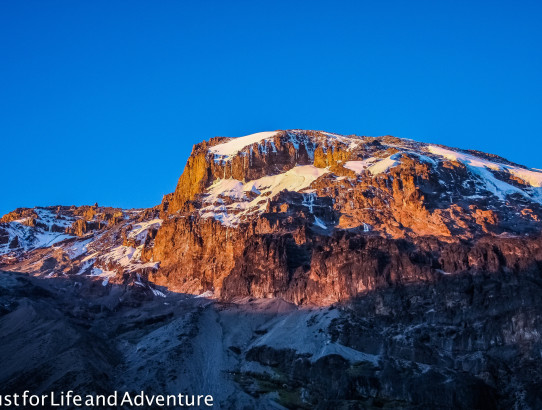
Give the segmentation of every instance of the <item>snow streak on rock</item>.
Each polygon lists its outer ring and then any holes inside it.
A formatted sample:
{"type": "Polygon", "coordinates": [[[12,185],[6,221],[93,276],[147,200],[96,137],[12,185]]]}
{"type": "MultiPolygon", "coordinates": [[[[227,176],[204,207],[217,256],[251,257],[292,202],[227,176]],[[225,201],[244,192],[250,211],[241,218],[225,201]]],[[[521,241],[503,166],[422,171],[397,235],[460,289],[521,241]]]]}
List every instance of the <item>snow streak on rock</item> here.
{"type": "Polygon", "coordinates": [[[200,211],[202,218],[214,218],[229,226],[236,226],[248,216],[264,212],[269,200],[284,190],[295,192],[300,192],[309,187],[316,180],[330,171],[326,169],[318,168],[311,165],[295,167],[284,173],[265,177],[245,183],[234,179],[218,180],[205,192],[203,202],[204,206],[200,211]]]}
{"type": "Polygon", "coordinates": [[[264,141],[272,138],[277,132],[261,132],[241,137],[232,139],[225,143],[214,146],[210,150],[215,156],[215,161],[226,161],[230,160],[237,154],[246,147],[250,145],[264,141]]]}

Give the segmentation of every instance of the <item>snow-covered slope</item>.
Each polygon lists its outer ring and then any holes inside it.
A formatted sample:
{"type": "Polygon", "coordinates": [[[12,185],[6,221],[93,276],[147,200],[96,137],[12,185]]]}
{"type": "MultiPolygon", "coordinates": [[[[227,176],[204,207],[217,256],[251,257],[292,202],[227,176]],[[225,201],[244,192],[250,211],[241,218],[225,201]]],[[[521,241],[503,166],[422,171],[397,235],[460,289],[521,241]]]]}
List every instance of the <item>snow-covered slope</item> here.
{"type": "Polygon", "coordinates": [[[55,206],[20,210],[5,220],[13,219],[19,213],[23,217],[7,222],[0,223],[0,263],[9,263],[9,268],[21,272],[36,273],[47,276],[81,275],[102,278],[104,286],[111,280],[121,281],[132,274],[136,285],[146,286],[137,275],[158,268],[158,263],[143,255],[145,251],[152,248],[152,241],[162,222],[152,211],[147,218],[144,210],[125,210],[95,207],[67,207],[55,206]]]}
{"type": "Polygon", "coordinates": [[[440,159],[445,159],[458,162],[465,165],[471,174],[477,178],[483,189],[493,194],[501,200],[505,200],[508,195],[514,194],[518,194],[532,200],[542,203],[542,173],[538,170],[529,169],[522,167],[505,164],[477,157],[476,156],[433,145],[428,145],[426,149],[440,159]],[[495,172],[504,174],[507,178],[514,177],[524,183],[527,186],[520,188],[515,186],[504,180],[503,176],[499,177],[495,172]]]}
{"type": "Polygon", "coordinates": [[[75,222],[76,218],[68,215],[56,216],[56,213],[51,209],[37,207],[33,211],[33,215],[25,217],[0,225],[4,238],[0,244],[0,255],[6,254],[15,250],[28,251],[39,248],[49,247],[68,238],[74,238],[65,231],[75,222]]]}
{"type": "Polygon", "coordinates": [[[348,169],[352,170],[358,174],[360,174],[364,171],[368,171],[373,175],[377,175],[383,173],[387,171],[391,168],[399,164],[398,159],[401,155],[395,154],[388,157],[381,159],[373,157],[360,161],[347,161],[344,166],[348,169]]]}
{"type": "Polygon", "coordinates": [[[311,165],[295,167],[283,173],[265,177],[245,183],[234,179],[219,179],[204,193],[203,198],[204,207],[200,210],[200,215],[204,218],[213,218],[229,226],[236,226],[248,216],[254,216],[265,211],[268,201],[284,190],[295,192],[301,192],[308,187],[321,176],[329,172],[327,169],[318,168],[311,165]]]}
{"type": "Polygon", "coordinates": [[[255,144],[261,145],[265,146],[265,142],[266,142],[276,135],[276,132],[262,132],[232,139],[225,143],[210,148],[210,150],[215,156],[215,160],[220,161],[226,161],[230,159],[241,151],[246,147],[255,144]]]}

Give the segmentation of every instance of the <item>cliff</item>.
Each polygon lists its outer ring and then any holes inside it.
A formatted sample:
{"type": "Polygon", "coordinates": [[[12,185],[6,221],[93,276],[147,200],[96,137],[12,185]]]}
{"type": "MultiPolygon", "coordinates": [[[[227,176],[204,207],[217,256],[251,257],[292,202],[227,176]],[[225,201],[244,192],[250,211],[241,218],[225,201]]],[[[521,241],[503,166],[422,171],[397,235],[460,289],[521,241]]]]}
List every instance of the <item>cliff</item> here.
{"type": "Polygon", "coordinates": [[[169,204],[163,204],[165,221],[157,234],[152,256],[161,263],[160,269],[152,274],[152,281],[179,291],[197,293],[211,290],[227,300],[238,296],[281,297],[296,303],[327,304],[347,299],[380,286],[432,280],[443,271],[448,273],[520,271],[524,266],[513,261],[525,257],[529,264],[538,264],[542,211],[540,199],[542,174],[496,156],[390,137],[343,136],[320,132],[294,130],[257,134],[237,139],[215,139],[195,147],[169,204]],[[196,174],[198,183],[190,183],[196,174]]]}
{"type": "Polygon", "coordinates": [[[317,131],[291,130],[255,134],[239,138],[216,137],[195,145],[173,193],[165,195],[161,205],[149,210],[125,210],[95,206],[18,209],[4,216],[0,225],[0,248],[4,268],[48,275],[83,273],[103,278],[105,282],[146,281],[179,292],[198,294],[211,291],[215,296],[229,301],[238,297],[279,297],[297,304],[325,305],[346,300],[375,289],[399,284],[432,282],[441,274],[521,272],[540,263],[540,235],[542,227],[542,173],[494,155],[386,136],[382,137],[347,136],[317,131]]]}

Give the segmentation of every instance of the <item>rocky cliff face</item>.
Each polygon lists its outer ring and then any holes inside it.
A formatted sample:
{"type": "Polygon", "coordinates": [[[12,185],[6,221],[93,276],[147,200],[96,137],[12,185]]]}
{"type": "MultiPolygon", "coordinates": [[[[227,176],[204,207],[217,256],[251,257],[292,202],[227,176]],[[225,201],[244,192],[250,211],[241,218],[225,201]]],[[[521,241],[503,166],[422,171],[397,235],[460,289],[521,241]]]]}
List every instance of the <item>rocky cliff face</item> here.
{"type": "Polygon", "coordinates": [[[346,299],[379,286],[432,280],[441,273],[521,271],[523,264],[537,264],[540,260],[539,250],[542,212],[541,201],[542,173],[491,155],[389,137],[342,136],[320,132],[292,130],[257,134],[237,139],[215,139],[195,146],[174,194],[162,203],[164,223],[158,232],[153,253],[154,259],[161,261],[161,268],[152,275],[152,280],[180,291],[199,292],[210,290],[227,299],[237,296],[280,297],[296,303],[326,304],[346,299]],[[529,260],[519,264],[512,260],[529,260]]]}

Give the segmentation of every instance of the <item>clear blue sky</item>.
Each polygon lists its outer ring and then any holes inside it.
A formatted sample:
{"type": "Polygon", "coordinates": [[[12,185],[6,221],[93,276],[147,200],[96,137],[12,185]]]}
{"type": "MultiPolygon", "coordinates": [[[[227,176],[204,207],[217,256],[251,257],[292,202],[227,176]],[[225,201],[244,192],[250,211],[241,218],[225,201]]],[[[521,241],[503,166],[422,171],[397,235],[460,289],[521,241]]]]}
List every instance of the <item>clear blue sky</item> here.
{"type": "Polygon", "coordinates": [[[390,135],[492,152],[529,166],[542,168],[542,2],[538,1],[217,1],[5,1],[0,2],[0,119],[2,187],[0,197],[0,215],[18,206],[98,203],[111,206],[144,207],[160,203],[162,195],[173,190],[193,144],[213,136],[239,136],[265,130],[303,128],[364,135],[390,135]]]}

